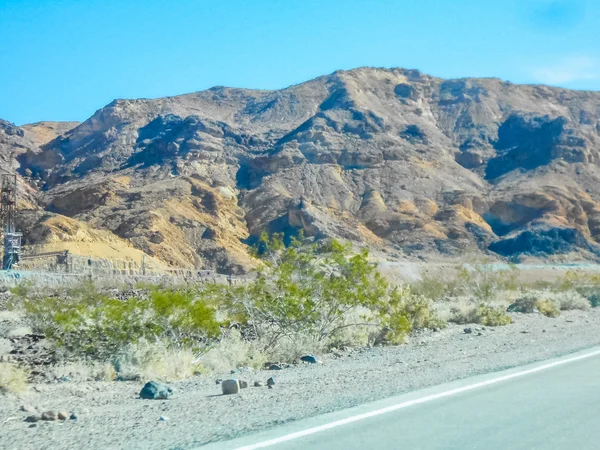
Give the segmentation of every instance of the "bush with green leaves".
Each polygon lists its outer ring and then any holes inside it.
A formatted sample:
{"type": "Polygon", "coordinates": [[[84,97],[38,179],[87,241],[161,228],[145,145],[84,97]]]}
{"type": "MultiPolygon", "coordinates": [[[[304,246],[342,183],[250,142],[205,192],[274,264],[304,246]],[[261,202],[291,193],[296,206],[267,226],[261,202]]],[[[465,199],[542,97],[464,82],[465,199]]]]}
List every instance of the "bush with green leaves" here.
{"type": "Polygon", "coordinates": [[[412,330],[424,328],[441,328],[446,325],[433,312],[429,298],[413,292],[408,285],[391,287],[371,261],[366,250],[356,252],[349,246],[334,240],[313,245],[300,245],[300,241],[292,238],[286,247],[282,235],[262,235],[256,253],[264,263],[254,280],[241,285],[205,284],[193,287],[173,288],[146,286],[133,296],[115,296],[114,292],[98,290],[91,282],[85,282],[70,291],[42,296],[28,296],[24,301],[25,309],[32,325],[69,352],[76,355],[88,355],[96,359],[113,360],[139,342],[160,342],[167,346],[206,352],[230,335],[230,328],[238,328],[244,341],[254,341],[253,347],[268,355],[282,354],[282,345],[291,348],[291,342],[314,343],[315,347],[324,348],[360,345],[381,341],[402,343],[412,330]]]}
{"type": "Polygon", "coordinates": [[[374,331],[385,329],[392,341],[401,341],[412,329],[440,325],[434,318],[427,299],[423,297],[414,297],[408,286],[401,288],[392,288],[379,272],[376,265],[369,261],[369,253],[365,250],[353,254],[350,246],[333,240],[323,244],[303,247],[293,238],[290,247],[284,247],[280,236],[269,237],[263,236],[261,250],[265,263],[256,280],[248,286],[239,288],[231,298],[230,310],[239,316],[246,316],[246,323],[251,324],[258,338],[267,340],[267,348],[275,345],[278,340],[301,333],[318,342],[335,338],[336,334],[349,327],[373,327],[374,331]],[[356,317],[350,323],[345,319],[349,316],[356,317]],[[357,310],[370,313],[356,314],[357,310]]]}
{"type": "Polygon", "coordinates": [[[167,339],[175,346],[192,346],[209,338],[216,338],[220,332],[220,325],[216,318],[216,308],[204,300],[200,292],[189,290],[156,289],[151,291],[148,298],[133,297],[123,298],[114,298],[98,291],[92,283],[86,282],[66,295],[28,298],[24,303],[25,310],[33,326],[72,354],[86,354],[103,359],[109,358],[117,354],[127,345],[136,343],[143,338],[150,341],[167,339]]]}

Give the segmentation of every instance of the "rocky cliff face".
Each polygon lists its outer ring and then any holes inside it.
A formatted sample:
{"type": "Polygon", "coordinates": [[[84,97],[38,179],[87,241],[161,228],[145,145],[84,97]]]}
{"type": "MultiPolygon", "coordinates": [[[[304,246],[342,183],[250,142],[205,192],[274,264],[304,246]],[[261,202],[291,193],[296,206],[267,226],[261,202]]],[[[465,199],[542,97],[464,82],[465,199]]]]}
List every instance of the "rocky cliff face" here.
{"type": "Polygon", "coordinates": [[[18,169],[34,193],[40,209],[86,223],[91,228],[103,230],[172,266],[210,268],[238,274],[253,265],[245,243],[262,230],[296,233],[302,227],[307,235],[340,237],[386,251],[395,256],[456,257],[475,252],[515,259],[525,255],[595,259],[600,255],[600,170],[600,93],[513,84],[494,79],[441,80],[413,70],[363,68],[339,72],[278,91],[257,91],[219,87],[192,94],[153,100],[116,100],[84,122],[44,143],[30,139],[26,146],[13,136],[28,129],[16,127],[6,145],[6,131],[0,132],[0,155],[7,147],[18,148],[18,169]]]}

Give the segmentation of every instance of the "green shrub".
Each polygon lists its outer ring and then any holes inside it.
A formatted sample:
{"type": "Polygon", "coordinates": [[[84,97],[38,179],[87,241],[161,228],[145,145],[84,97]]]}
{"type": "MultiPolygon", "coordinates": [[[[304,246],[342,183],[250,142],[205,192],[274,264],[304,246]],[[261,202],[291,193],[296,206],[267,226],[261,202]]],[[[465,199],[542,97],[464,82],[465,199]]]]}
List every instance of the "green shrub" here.
{"type": "Polygon", "coordinates": [[[557,318],[560,314],[560,310],[555,303],[549,300],[542,299],[537,300],[535,305],[539,312],[543,315],[552,318],[557,318]]]}
{"type": "Polygon", "coordinates": [[[25,299],[31,292],[33,288],[33,283],[30,281],[21,281],[15,286],[11,288],[10,287],[10,292],[14,295],[21,299],[25,299]]]}
{"type": "Polygon", "coordinates": [[[126,346],[143,338],[153,341],[157,339],[166,338],[175,346],[193,346],[206,339],[217,337],[220,331],[215,308],[209,305],[196,293],[189,291],[165,290],[157,289],[151,292],[148,300],[135,297],[117,299],[98,292],[93,286],[81,287],[72,290],[70,296],[45,297],[26,300],[24,304],[26,312],[31,324],[68,351],[75,354],[85,354],[103,359],[109,358],[118,353],[126,346]]]}
{"type": "Polygon", "coordinates": [[[485,326],[501,326],[506,325],[512,323],[511,317],[507,315],[504,309],[500,307],[494,307],[487,305],[480,305],[478,309],[479,323],[485,326]]]}

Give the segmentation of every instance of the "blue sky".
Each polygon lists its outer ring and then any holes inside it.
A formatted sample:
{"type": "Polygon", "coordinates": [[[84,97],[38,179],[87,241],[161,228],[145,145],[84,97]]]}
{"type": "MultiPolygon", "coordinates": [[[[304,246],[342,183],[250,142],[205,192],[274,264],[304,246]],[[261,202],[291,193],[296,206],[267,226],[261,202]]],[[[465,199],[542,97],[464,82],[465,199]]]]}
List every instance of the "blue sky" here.
{"type": "Polygon", "coordinates": [[[42,120],[84,120],[114,98],[149,98],[198,91],[216,85],[254,88],[277,89],[337,70],[363,66],[416,68],[439,77],[493,76],[519,83],[543,83],[579,89],[600,89],[600,1],[593,0],[270,0],[0,0],[0,118],[20,124],[42,120]]]}

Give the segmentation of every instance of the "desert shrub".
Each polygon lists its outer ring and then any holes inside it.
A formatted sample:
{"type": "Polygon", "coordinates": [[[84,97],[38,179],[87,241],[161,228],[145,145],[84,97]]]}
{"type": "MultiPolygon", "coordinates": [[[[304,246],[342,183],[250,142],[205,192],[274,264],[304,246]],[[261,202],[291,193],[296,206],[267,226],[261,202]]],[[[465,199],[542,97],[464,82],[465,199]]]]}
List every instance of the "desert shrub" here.
{"type": "Polygon", "coordinates": [[[195,354],[190,348],[179,348],[172,346],[170,342],[159,341],[151,342],[142,339],[136,343],[129,345],[113,358],[112,366],[115,370],[116,379],[130,380],[137,379],[144,381],[155,379],[166,381],[172,381],[185,379],[191,377],[197,373],[202,373],[206,371],[199,363],[195,354]]]}
{"type": "Polygon", "coordinates": [[[561,311],[570,310],[589,310],[591,306],[589,301],[584,297],[575,291],[570,291],[566,292],[561,292],[552,294],[548,294],[548,300],[552,301],[558,305],[561,311]]]}
{"type": "Polygon", "coordinates": [[[279,240],[279,236],[269,239],[262,237],[263,249],[259,253],[266,256],[266,263],[256,281],[245,287],[240,287],[230,297],[228,310],[240,317],[246,317],[243,321],[252,327],[258,339],[266,343],[265,349],[274,348],[279,340],[304,335],[310,341],[325,343],[339,341],[342,335],[348,335],[348,327],[365,334],[367,328],[387,330],[390,340],[401,342],[412,329],[440,325],[439,321],[435,322],[427,300],[423,296],[415,297],[408,286],[391,288],[370,260],[367,250],[352,254],[351,248],[335,240],[319,245],[301,247],[292,239],[292,245],[286,248],[279,240]]]}
{"type": "Polygon", "coordinates": [[[507,309],[508,312],[529,313],[534,313],[537,307],[538,298],[533,295],[526,295],[526,296],[519,298],[512,303],[507,309]]]}
{"type": "Polygon", "coordinates": [[[14,295],[18,297],[23,299],[27,297],[31,292],[34,286],[32,282],[28,281],[24,280],[26,281],[21,281],[15,286],[11,288],[10,287],[10,292],[14,295]]]}
{"type": "Polygon", "coordinates": [[[481,304],[463,309],[455,309],[452,311],[452,315],[449,321],[460,324],[475,323],[487,326],[500,326],[512,323],[512,319],[508,316],[503,308],[482,303],[481,304]]]}
{"type": "Polygon", "coordinates": [[[226,331],[220,340],[197,359],[197,361],[206,371],[214,373],[223,373],[241,367],[251,367],[254,369],[261,369],[267,360],[267,356],[261,349],[261,342],[243,339],[239,331],[235,329],[231,329],[226,331]]]}
{"type": "Polygon", "coordinates": [[[423,296],[434,301],[453,296],[458,295],[460,291],[458,282],[458,278],[450,280],[446,280],[438,276],[423,276],[421,280],[411,283],[412,292],[423,296]]]}
{"type": "Polygon", "coordinates": [[[480,305],[478,309],[479,323],[485,326],[501,326],[506,325],[512,323],[511,317],[507,315],[504,309],[500,307],[495,307],[488,305],[480,305]]]}
{"type": "Polygon", "coordinates": [[[0,394],[13,393],[19,393],[25,391],[27,388],[27,373],[22,369],[10,363],[0,362],[0,394]]]}
{"type": "Polygon", "coordinates": [[[460,293],[470,296],[479,302],[488,302],[494,299],[498,293],[508,291],[514,291],[519,287],[517,282],[518,270],[515,265],[510,265],[508,270],[494,270],[493,266],[489,265],[486,260],[476,264],[464,265],[459,271],[457,275],[457,282],[460,293]]]}
{"type": "Polygon", "coordinates": [[[545,316],[554,318],[560,316],[560,304],[546,298],[551,294],[544,292],[540,294],[532,293],[518,299],[507,308],[508,312],[530,313],[534,313],[536,310],[545,316]]]}
{"type": "Polygon", "coordinates": [[[107,359],[121,351],[126,346],[144,339],[151,341],[165,337],[176,347],[192,346],[201,341],[218,336],[220,329],[216,317],[215,308],[205,302],[197,292],[160,289],[153,290],[147,300],[134,297],[123,299],[113,298],[99,292],[92,286],[74,289],[68,296],[45,297],[28,299],[24,303],[25,310],[32,326],[73,354],[86,354],[102,359],[107,359]]]}
{"type": "Polygon", "coordinates": [[[553,302],[549,300],[543,299],[538,299],[536,302],[536,307],[541,314],[548,317],[555,318],[560,315],[560,308],[553,302]]]}
{"type": "Polygon", "coordinates": [[[117,373],[112,363],[108,362],[82,361],[75,361],[54,366],[47,371],[52,377],[57,378],[68,377],[70,381],[111,381],[115,380],[117,373]]]}
{"type": "Polygon", "coordinates": [[[247,314],[249,321],[256,325],[256,331],[261,339],[268,333],[270,346],[283,336],[304,333],[318,340],[324,340],[334,334],[342,327],[353,326],[342,324],[344,315],[359,308],[376,309],[386,297],[388,284],[368,260],[368,253],[364,251],[355,255],[350,255],[349,248],[335,241],[323,245],[302,249],[295,247],[290,247],[282,251],[270,261],[254,283],[247,287],[239,298],[242,307],[232,308],[242,314],[247,314]]]}

